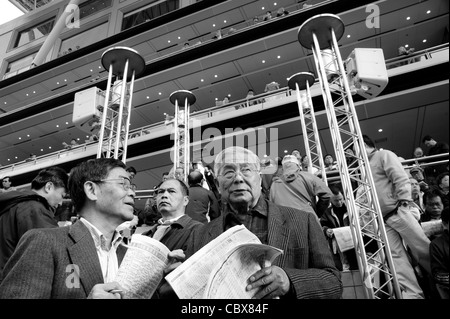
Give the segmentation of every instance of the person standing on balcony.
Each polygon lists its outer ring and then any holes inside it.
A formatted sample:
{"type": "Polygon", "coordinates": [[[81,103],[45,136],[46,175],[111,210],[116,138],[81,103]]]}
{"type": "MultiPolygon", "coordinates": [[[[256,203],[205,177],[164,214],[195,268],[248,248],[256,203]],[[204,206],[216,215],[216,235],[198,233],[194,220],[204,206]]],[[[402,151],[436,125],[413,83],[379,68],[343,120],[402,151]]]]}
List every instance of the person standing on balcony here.
{"type": "Polygon", "coordinates": [[[0,189],[0,193],[2,193],[12,191],[16,191],[17,189],[16,187],[12,187],[12,178],[9,176],[5,176],[2,180],[2,188],[0,189]]]}

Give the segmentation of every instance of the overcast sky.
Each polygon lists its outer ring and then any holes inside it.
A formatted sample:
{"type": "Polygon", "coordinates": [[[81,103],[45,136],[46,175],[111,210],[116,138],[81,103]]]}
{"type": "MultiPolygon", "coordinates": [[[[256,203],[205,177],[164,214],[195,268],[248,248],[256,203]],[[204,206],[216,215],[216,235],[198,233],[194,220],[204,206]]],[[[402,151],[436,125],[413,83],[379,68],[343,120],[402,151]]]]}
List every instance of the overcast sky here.
{"type": "Polygon", "coordinates": [[[23,15],[23,12],[18,9],[18,8],[7,0],[0,0],[0,25],[1,25],[21,15],[23,15]]]}

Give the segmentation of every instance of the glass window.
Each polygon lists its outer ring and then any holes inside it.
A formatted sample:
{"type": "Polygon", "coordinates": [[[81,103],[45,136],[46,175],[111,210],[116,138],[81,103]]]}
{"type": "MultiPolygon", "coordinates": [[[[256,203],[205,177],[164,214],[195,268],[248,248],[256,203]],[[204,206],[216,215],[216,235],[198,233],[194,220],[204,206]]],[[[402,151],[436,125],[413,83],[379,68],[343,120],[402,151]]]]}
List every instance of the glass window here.
{"type": "Polygon", "coordinates": [[[80,14],[80,19],[82,19],[90,15],[98,12],[102,10],[111,6],[112,0],[91,0],[84,3],[79,6],[80,14]]]}
{"type": "Polygon", "coordinates": [[[15,3],[16,1],[15,5],[18,5],[22,7],[27,11],[32,11],[45,5],[53,1],[54,0],[16,0],[15,3]]]}
{"type": "Polygon", "coordinates": [[[25,71],[29,69],[33,60],[37,53],[37,52],[19,59],[11,62],[8,65],[5,74],[3,78],[5,79],[25,71]]]}
{"type": "Polygon", "coordinates": [[[18,47],[30,42],[31,42],[44,36],[48,34],[49,34],[53,27],[55,21],[55,17],[45,21],[39,24],[19,32],[18,36],[15,43],[14,47],[18,47]]]}
{"type": "Polygon", "coordinates": [[[151,4],[129,13],[125,14],[123,20],[122,27],[122,31],[130,28],[165,14],[175,10],[179,8],[179,4],[180,0],[168,0],[151,4]]]}

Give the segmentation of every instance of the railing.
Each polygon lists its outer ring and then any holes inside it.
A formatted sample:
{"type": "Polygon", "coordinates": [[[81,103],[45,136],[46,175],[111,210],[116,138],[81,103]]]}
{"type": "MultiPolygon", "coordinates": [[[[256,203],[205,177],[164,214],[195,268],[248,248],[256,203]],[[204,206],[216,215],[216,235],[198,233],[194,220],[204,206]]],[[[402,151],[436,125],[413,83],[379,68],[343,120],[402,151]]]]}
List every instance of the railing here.
{"type": "MultiPolygon", "coordinates": [[[[157,56],[153,58],[148,57],[146,58],[151,58],[146,62],[155,62],[167,58],[171,56],[179,53],[179,51],[200,45],[206,45],[212,42],[216,41],[216,39],[213,39],[213,34],[199,36],[188,41],[194,43],[187,48],[181,47],[171,47],[163,50],[159,52],[152,54],[157,56]]],[[[236,33],[251,29],[258,26],[262,24],[269,23],[277,19],[284,18],[282,17],[276,17],[276,11],[274,13],[271,20],[265,21],[260,21],[256,23],[253,22],[253,18],[242,22],[235,25],[231,26],[235,31],[231,33],[229,32],[223,33],[221,37],[225,37],[230,35],[236,33]]],[[[324,5],[330,2],[334,2],[334,0],[326,0],[322,2],[305,8],[301,8],[299,3],[295,3],[284,8],[290,13],[288,14],[293,14],[311,9],[312,8],[320,5],[324,5]]],[[[7,73],[3,74],[3,79],[6,79],[28,70],[31,66],[29,66],[7,73]]],[[[62,56],[59,52],[58,57],[62,56]]],[[[211,29],[211,33],[215,30],[211,29]]]]}
{"type": "MultiPolygon", "coordinates": [[[[294,98],[288,86],[277,90],[256,95],[250,99],[244,98],[228,103],[224,105],[214,106],[203,110],[197,111],[191,113],[191,119],[198,119],[211,118],[217,115],[247,108],[249,106],[253,108],[258,106],[264,108],[265,105],[279,103],[282,98],[285,105],[287,98],[294,98]]],[[[68,157],[87,150],[96,149],[97,145],[97,141],[93,142],[87,143],[81,145],[75,149],[67,150],[60,150],[40,156],[31,161],[23,161],[0,167],[0,176],[4,176],[21,168],[27,167],[31,167],[44,162],[50,163],[64,157],[68,157]]],[[[159,130],[163,131],[166,127],[166,121],[161,121],[156,123],[149,125],[130,131],[129,140],[131,141],[136,138],[144,136],[159,130]]],[[[448,43],[444,44],[416,52],[413,56],[422,56],[427,55],[428,59],[433,59],[433,56],[448,50],[448,43]]],[[[386,60],[386,65],[394,65],[400,61],[411,58],[400,57],[386,60]]],[[[446,56],[448,60],[448,51],[446,56]]]]}
{"type": "MultiPolygon", "coordinates": [[[[285,16],[276,17],[276,12],[274,12],[271,19],[266,21],[259,21],[255,23],[253,21],[253,17],[250,19],[231,26],[229,27],[228,32],[223,33],[221,32],[221,37],[217,39],[214,39],[213,32],[207,35],[203,35],[195,38],[190,39],[191,44],[187,47],[183,47],[184,43],[181,43],[182,47],[171,47],[167,49],[162,51],[164,53],[159,52],[160,56],[150,59],[149,62],[155,62],[159,60],[164,59],[171,56],[179,53],[179,51],[186,50],[203,45],[206,45],[212,42],[219,40],[228,36],[252,29],[279,19],[281,19],[285,16]],[[231,28],[234,28],[233,32],[229,32],[231,28]]],[[[334,2],[336,0],[325,0],[320,3],[314,4],[305,8],[299,7],[303,4],[295,3],[284,8],[290,13],[288,14],[294,14],[312,9],[312,8],[334,2]]],[[[218,31],[213,29],[212,29],[211,32],[218,31]]]]}
{"type": "MultiPolygon", "coordinates": [[[[91,150],[96,150],[98,141],[94,141],[79,145],[73,148],[67,150],[65,149],[39,156],[32,160],[25,160],[0,167],[0,175],[2,176],[7,175],[25,167],[35,167],[44,162],[47,163],[51,163],[63,158],[74,157],[74,155],[91,150]]],[[[266,103],[274,99],[284,98],[291,95],[289,88],[281,88],[281,89],[257,95],[250,99],[242,99],[226,104],[227,105],[216,106],[203,110],[191,113],[191,120],[196,118],[213,117],[213,114],[219,111],[234,111],[244,105],[251,104],[251,106],[266,103]]],[[[161,121],[156,123],[132,130],[129,133],[129,142],[136,138],[148,135],[158,130],[165,131],[167,122],[161,121]]]]}
{"type": "MultiPolygon", "coordinates": [[[[444,164],[449,162],[449,153],[444,153],[430,156],[425,156],[418,158],[414,158],[405,160],[401,162],[405,170],[408,170],[414,167],[420,166],[422,168],[427,167],[444,164]],[[409,165],[412,164],[414,165],[409,165]]],[[[340,174],[338,170],[332,170],[326,172],[327,176],[327,182],[330,183],[340,181],[340,174]]]]}
{"type": "Polygon", "coordinates": [[[424,156],[419,158],[415,158],[402,161],[402,165],[404,165],[405,169],[408,169],[419,166],[422,167],[427,167],[447,163],[449,160],[449,153],[441,153],[443,154],[439,154],[430,156],[424,156]],[[438,160],[438,159],[442,159],[443,160],[438,160]],[[409,165],[409,164],[413,164],[414,165],[409,165]]]}
{"type": "MultiPolygon", "coordinates": [[[[404,55],[389,59],[386,60],[386,65],[387,69],[392,69],[392,68],[418,62],[425,60],[432,59],[434,54],[437,54],[444,51],[444,50],[448,50],[449,43],[445,43],[437,46],[418,51],[408,55],[404,55]]],[[[448,57],[448,52],[447,55],[448,57]]]]}

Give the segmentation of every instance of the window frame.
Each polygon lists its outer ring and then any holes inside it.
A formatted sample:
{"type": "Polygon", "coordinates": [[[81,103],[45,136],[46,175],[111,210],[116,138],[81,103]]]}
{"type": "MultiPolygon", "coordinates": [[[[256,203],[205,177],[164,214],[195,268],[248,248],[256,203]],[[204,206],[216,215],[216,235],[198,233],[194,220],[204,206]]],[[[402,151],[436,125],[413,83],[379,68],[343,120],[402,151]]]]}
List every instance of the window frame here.
{"type": "Polygon", "coordinates": [[[40,22],[24,28],[20,30],[17,30],[17,34],[15,36],[14,42],[12,48],[15,49],[22,47],[35,41],[46,37],[52,30],[55,25],[56,21],[56,16],[53,16],[47,19],[44,19],[40,22]],[[30,41],[20,44],[21,35],[28,31],[29,31],[51,21],[53,20],[53,24],[49,32],[38,38],[36,38],[30,41]]]}

